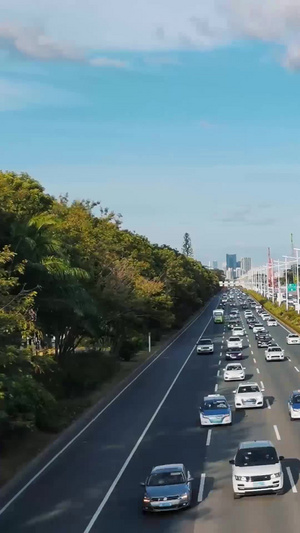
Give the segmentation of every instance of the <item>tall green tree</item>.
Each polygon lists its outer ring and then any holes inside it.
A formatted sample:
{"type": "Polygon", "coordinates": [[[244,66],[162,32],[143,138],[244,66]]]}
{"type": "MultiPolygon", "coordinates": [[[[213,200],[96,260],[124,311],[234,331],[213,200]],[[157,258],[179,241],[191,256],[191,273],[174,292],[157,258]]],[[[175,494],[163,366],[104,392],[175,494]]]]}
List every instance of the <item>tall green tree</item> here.
{"type": "Polygon", "coordinates": [[[190,234],[186,232],[184,235],[183,241],[182,252],[186,257],[193,257],[193,251],[190,234]]]}

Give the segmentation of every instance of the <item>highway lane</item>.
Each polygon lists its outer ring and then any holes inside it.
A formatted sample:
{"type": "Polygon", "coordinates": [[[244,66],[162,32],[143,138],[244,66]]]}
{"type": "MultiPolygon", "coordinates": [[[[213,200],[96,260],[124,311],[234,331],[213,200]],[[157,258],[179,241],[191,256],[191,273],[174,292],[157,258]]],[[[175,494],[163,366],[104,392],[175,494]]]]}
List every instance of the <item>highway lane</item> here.
{"type": "MultiPolygon", "coordinates": [[[[45,471],[0,515],[0,530],[6,533],[28,532],[59,533],[83,533],[99,504],[105,497],[112,484],[174,380],[180,371],[211,316],[219,298],[214,297],[202,314],[153,364],[92,424],[73,443],[69,448],[47,467],[45,471]]],[[[159,438],[157,451],[163,450],[162,456],[166,457],[170,442],[176,443],[180,428],[185,445],[187,457],[191,453],[189,449],[194,447],[196,455],[198,443],[194,443],[192,427],[196,427],[197,414],[191,407],[190,386],[197,380],[196,369],[189,372],[190,366],[188,363],[178,379],[189,377],[182,389],[176,383],[142,441],[142,445],[151,443],[147,456],[142,455],[143,468],[138,471],[139,481],[145,477],[148,465],[154,463],[156,447],[149,437],[155,429],[159,438]],[[169,435],[164,423],[159,425],[160,417],[172,417],[170,411],[170,397],[177,405],[178,412],[193,417],[193,424],[189,423],[192,439],[186,439],[183,422],[177,422],[177,430],[169,435]],[[174,396],[174,389],[178,391],[178,398],[174,396]]],[[[8,491],[2,491],[1,510],[21,490],[25,483],[30,482],[31,476],[38,473],[43,464],[35,466],[8,491]]],[[[203,367],[201,380],[209,379],[206,369],[207,364],[203,367]]],[[[135,491],[128,496],[132,499],[140,487],[135,486],[135,491]]],[[[139,447],[133,459],[141,453],[139,447]]],[[[204,365],[205,361],[198,361],[200,365],[204,365]]],[[[194,359],[190,358],[191,363],[193,368],[194,359]]],[[[214,370],[212,367],[210,371],[213,377],[214,370]]],[[[197,455],[197,465],[199,469],[199,460],[197,455]]],[[[131,462],[127,468],[132,468],[131,462]]]]}
{"type": "MultiPolygon", "coordinates": [[[[204,395],[214,392],[214,388],[217,381],[217,373],[220,368],[219,361],[222,342],[223,326],[210,322],[204,336],[213,337],[215,344],[215,354],[209,356],[193,354],[158,415],[106,505],[96,521],[92,531],[117,533],[123,528],[127,531],[146,533],[150,531],[180,533],[193,533],[196,520],[201,519],[203,512],[197,501],[201,474],[204,470],[204,463],[207,451],[207,429],[200,429],[198,407],[202,402],[204,395]],[[173,462],[184,462],[194,478],[193,486],[194,492],[193,507],[186,511],[178,513],[162,513],[154,515],[142,515],[141,510],[141,503],[143,491],[138,482],[143,481],[154,465],[173,462]]],[[[205,486],[204,497],[209,487],[205,486]]]]}

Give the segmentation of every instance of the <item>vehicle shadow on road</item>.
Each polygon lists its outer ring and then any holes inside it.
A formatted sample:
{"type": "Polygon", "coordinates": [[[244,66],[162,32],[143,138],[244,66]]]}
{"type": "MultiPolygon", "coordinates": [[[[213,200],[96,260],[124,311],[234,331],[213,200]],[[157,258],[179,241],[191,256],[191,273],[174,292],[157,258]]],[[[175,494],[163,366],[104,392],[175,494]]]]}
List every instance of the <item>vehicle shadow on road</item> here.
{"type": "Polygon", "coordinates": [[[253,374],[246,374],[245,377],[245,381],[248,381],[252,379],[253,378],[253,374]]]}
{"type": "Polygon", "coordinates": [[[274,396],[264,396],[264,404],[263,409],[264,409],[268,408],[267,404],[267,400],[269,403],[271,407],[274,404],[275,400],[274,396]]]}

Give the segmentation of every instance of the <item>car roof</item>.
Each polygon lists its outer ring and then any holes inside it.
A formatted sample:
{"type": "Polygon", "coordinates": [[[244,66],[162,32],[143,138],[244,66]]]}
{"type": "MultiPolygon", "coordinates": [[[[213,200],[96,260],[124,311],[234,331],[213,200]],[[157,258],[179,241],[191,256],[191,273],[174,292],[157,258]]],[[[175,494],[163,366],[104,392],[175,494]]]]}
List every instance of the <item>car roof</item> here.
{"type": "Polygon", "coordinates": [[[254,386],[258,386],[258,383],[256,382],[243,382],[245,383],[240,383],[239,382],[238,387],[247,386],[245,385],[254,386]]]}
{"type": "Polygon", "coordinates": [[[223,400],[227,401],[224,395],[216,394],[210,394],[212,395],[208,395],[204,397],[204,401],[208,401],[212,399],[216,399],[223,400]]]}
{"type": "Polygon", "coordinates": [[[183,471],[184,467],[184,465],[180,463],[176,464],[168,464],[160,465],[153,467],[151,473],[166,471],[176,471],[180,472],[183,471]]]}
{"type": "Polygon", "coordinates": [[[240,443],[239,445],[239,449],[251,448],[264,447],[274,447],[273,443],[271,441],[267,440],[258,440],[256,441],[245,441],[240,443]]]}

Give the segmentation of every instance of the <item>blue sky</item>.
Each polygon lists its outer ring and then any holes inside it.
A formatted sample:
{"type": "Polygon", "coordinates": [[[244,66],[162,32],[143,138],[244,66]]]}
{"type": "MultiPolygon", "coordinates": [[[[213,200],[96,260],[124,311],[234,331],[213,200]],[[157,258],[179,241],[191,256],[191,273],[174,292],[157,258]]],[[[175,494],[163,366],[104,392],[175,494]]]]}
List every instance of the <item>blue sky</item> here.
{"type": "Polygon", "coordinates": [[[224,11],[224,3],[189,0],[166,0],[163,6],[147,1],[114,0],[109,4],[93,0],[88,2],[67,0],[62,8],[57,0],[27,0],[26,6],[19,0],[2,0],[0,10],[0,146],[1,168],[27,172],[39,180],[50,194],[69,193],[70,198],[86,198],[101,200],[102,204],[123,215],[124,226],[147,236],[151,241],[169,244],[180,249],[184,232],[190,232],[196,257],[207,263],[215,259],[222,263],[226,253],[251,256],[256,264],[265,263],[267,247],[271,247],[275,259],[290,251],[289,236],[293,230],[296,246],[300,246],[299,180],[300,170],[300,76],[298,72],[300,57],[296,27],[300,19],[298,0],[267,0],[263,7],[253,0],[256,10],[249,12],[250,2],[229,0],[224,11]]]}

